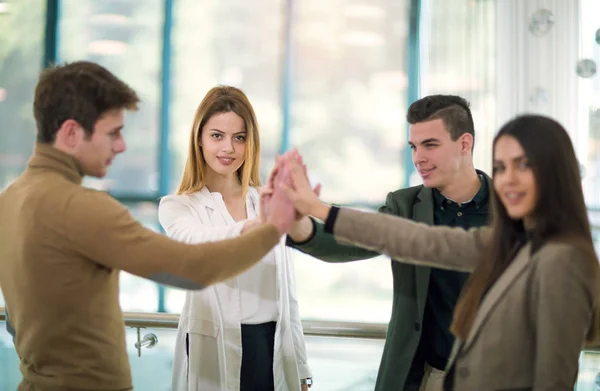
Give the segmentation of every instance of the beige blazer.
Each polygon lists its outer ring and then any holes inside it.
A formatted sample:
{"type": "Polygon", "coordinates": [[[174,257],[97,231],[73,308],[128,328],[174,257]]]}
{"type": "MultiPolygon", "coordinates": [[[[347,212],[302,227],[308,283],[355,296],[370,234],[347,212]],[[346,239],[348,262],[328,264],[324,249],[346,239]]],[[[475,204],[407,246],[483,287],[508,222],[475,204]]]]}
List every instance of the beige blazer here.
{"type": "MultiPolygon", "coordinates": [[[[453,379],[446,379],[452,389],[461,391],[522,390],[573,390],[578,370],[578,360],[591,319],[599,285],[598,267],[584,259],[582,254],[574,247],[564,243],[548,242],[532,255],[529,242],[520,250],[511,264],[487,293],[479,308],[472,328],[465,341],[456,341],[446,370],[454,372],[453,379]]],[[[396,260],[435,267],[468,271],[472,270],[483,255],[491,236],[491,228],[484,228],[467,231],[460,228],[434,227],[389,215],[340,209],[334,227],[334,234],[337,240],[384,253],[396,260]]]]}

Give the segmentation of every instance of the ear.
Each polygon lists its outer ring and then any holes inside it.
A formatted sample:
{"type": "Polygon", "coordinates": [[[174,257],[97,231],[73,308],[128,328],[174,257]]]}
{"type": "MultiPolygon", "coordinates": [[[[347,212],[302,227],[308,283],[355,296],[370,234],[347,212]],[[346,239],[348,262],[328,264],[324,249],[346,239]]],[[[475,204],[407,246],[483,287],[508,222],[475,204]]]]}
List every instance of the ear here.
{"type": "Polygon", "coordinates": [[[472,150],[473,145],[474,141],[473,137],[474,136],[469,133],[464,133],[464,134],[460,136],[461,150],[462,153],[470,153],[472,150]]]}
{"type": "Polygon", "coordinates": [[[72,119],[68,119],[62,123],[59,129],[56,134],[55,145],[70,149],[76,148],[79,143],[84,136],[84,132],[78,122],[72,119]]]}

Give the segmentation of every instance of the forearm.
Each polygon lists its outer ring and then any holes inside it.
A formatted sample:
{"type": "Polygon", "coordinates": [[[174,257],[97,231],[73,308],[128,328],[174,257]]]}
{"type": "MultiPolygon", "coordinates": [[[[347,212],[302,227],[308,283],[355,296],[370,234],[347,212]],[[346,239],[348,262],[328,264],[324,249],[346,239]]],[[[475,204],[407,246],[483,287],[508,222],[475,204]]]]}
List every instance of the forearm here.
{"type": "Polygon", "coordinates": [[[198,284],[207,285],[228,279],[244,271],[262,259],[279,241],[281,234],[273,224],[265,224],[239,237],[220,241],[192,245],[183,243],[159,234],[144,227],[131,216],[127,209],[108,196],[91,191],[78,194],[66,205],[64,226],[73,251],[106,267],[123,270],[133,274],[147,278],[159,274],[168,274],[188,279],[198,284]]]}
{"type": "Polygon", "coordinates": [[[380,255],[379,253],[354,246],[338,243],[333,235],[324,231],[324,224],[307,217],[307,224],[310,228],[310,235],[306,235],[300,236],[304,241],[299,241],[289,235],[286,244],[291,247],[311,256],[323,261],[335,263],[340,262],[347,262],[372,258],[380,255]]]}
{"type": "MultiPolygon", "coordinates": [[[[438,227],[432,227],[425,224],[413,222],[407,219],[380,213],[370,213],[344,208],[327,208],[328,213],[325,219],[325,231],[334,233],[336,239],[387,255],[393,259],[408,263],[456,270],[471,271],[480,259],[488,241],[490,229],[483,229],[466,231],[460,228],[438,227]]],[[[321,214],[327,209],[323,208],[321,214]]]]}

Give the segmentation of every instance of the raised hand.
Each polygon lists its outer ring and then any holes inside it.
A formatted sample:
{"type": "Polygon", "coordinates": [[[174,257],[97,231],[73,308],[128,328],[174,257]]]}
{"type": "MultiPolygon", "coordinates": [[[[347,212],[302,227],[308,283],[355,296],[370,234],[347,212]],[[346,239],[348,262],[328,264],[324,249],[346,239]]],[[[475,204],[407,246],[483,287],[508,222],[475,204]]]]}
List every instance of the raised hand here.
{"type": "MultiPolygon", "coordinates": [[[[289,199],[284,191],[272,191],[270,194],[268,189],[263,189],[261,196],[261,216],[268,222],[276,226],[281,234],[285,234],[291,231],[295,222],[295,211],[293,203],[289,199]]],[[[293,186],[290,169],[287,165],[283,164],[278,170],[274,176],[270,179],[274,188],[287,187],[293,186]]]]}

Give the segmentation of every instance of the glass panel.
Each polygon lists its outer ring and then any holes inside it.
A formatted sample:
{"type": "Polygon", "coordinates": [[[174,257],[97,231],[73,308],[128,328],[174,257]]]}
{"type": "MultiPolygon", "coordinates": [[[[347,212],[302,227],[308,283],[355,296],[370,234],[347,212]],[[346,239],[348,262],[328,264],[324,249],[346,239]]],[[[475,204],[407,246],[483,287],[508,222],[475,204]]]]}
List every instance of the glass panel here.
{"type": "Polygon", "coordinates": [[[323,184],[322,197],[328,201],[339,203],[363,202],[380,204],[388,192],[397,189],[402,183],[404,172],[402,157],[407,145],[405,127],[406,91],[406,46],[408,31],[409,1],[331,1],[310,0],[295,3],[296,11],[292,33],[294,54],[292,68],[292,96],[291,103],[292,125],[290,131],[292,145],[299,148],[315,182],[323,184]]]}
{"type": "MultiPolygon", "coordinates": [[[[349,204],[370,204],[379,205],[384,202],[386,194],[401,187],[404,178],[403,155],[407,149],[405,117],[406,103],[406,46],[408,31],[409,1],[326,1],[310,0],[295,3],[294,23],[292,27],[293,55],[290,141],[293,147],[298,147],[306,162],[312,181],[323,185],[322,198],[329,202],[349,204]]],[[[388,323],[392,296],[390,265],[383,259],[338,265],[321,262],[295,251],[293,257],[296,270],[299,304],[302,316],[308,318],[381,322],[388,323]]]]}
{"type": "MultiPolygon", "coordinates": [[[[35,85],[42,67],[43,55],[43,34],[46,5],[46,1],[40,0],[21,0],[23,1],[0,3],[0,187],[0,191],[10,184],[24,169],[33,149],[36,133],[36,126],[32,110],[35,85]]],[[[0,291],[0,307],[5,304],[0,291]]]]}
{"type": "Polygon", "coordinates": [[[126,333],[127,349],[132,372],[133,384],[135,390],[171,391],[171,387],[172,367],[173,363],[176,329],[141,329],[140,336],[142,338],[146,335],[152,333],[158,338],[158,344],[152,348],[142,347],[141,357],[138,356],[138,351],[135,347],[137,340],[137,329],[128,327],[126,333]]]}
{"type": "Polygon", "coordinates": [[[43,55],[43,36],[46,5],[46,1],[40,0],[20,0],[0,4],[0,161],[0,190],[9,184],[23,171],[33,148],[36,132],[36,127],[32,110],[35,84],[42,67],[43,55]]]}
{"type": "Polygon", "coordinates": [[[580,357],[579,371],[575,391],[597,391],[600,387],[600,352],[584,351],[580,357]]]}
{"type": "MultiPolygon", "coordinates": [[[[130,274],[126,272],[121,272],[120,279],[120,302],[123,311],[140,312],[153,312],[157,311],[158,303],[158,285],[153,282],[130,274]]],[[[130,210],[133,216],[145,226],[157,232],[161,232],[158,225],[157,208],[157,204],[150,202],[141,202],[137,203],[125,203],[130,210]]]]}
{"type": "MultiPolygon", "coordinates": [[[[380,359],[382,354],[384,340],[378,340],[322,337],[313,337],[309,336],[305,338],[309,365],[313,373],[315,384],[310,390],[321,391],[354,390],[359,391],[373,390],[380,359]]],[[[142,354],[139,358],[135,344],[137,340],[137,330],[128,327],[127,334],[127,345],[133,376],[135,389],[146,390],[162,390],[166,391],[170,389],[171,374],[175,344],[176,330],[150,328],[141,330],[141,337],[151,332],[158,337],[158,343],[153,349],[142,348],[142,354]]]]}
{"type": "Polygon", "coordinates": [[[19,368],[19,360],[15,350],[11,335],[6,331],[6,323],[0,320],[0,390],[16,390],[18,385],[22,378],[19,368]]]}
{"type": "Polygon", "coordinates": [[[59,58],[67,62],[85,59],[96,62],[106,67],[134,88],[140,97],[141,103],[139,112],[129,114],[126,121],[125,136],[129,150],[116,160],[107,177],[102,180],[87,178],[86,185],[110,191],[115,194],[153,195],[158,191],[157,178],[157,153],[159,136],[160,84],[160,65],[162,41],[163,9],[163,2],[159,0],[138,1],[126,0],[97,1],[92,0],[62,0],[61,6],[59,58]]]}
{"type": "Polygon", "coordinates": [[[172,154],[171,189],[176,189],[182,174],[188,147],[190,130],[196,108],[209,89],[219,84],[231,85],[242,89],[247,95],[255,110],[260,128],[262,156],[262,174],[265,179],[273,163],[275,155],[279,147],[281,130],[279,67],[281,63],[282,0],[207,0],[203,1],[189,0],[179,0],[175,2],[174,16],[172,74],[171,148],[172,154]]]}
{"type": "MultiPolygon", "coordinates": [[[[496,1],[429,0],[424,2],[425,7],[422,11],[421,24],[421,96],[433,94],[446,94],[459,95],[470,102],[476,131],[474,157],[475,167],[491,174],[491,149],[493,137],[497,130],[495,106],[496,108],[496,33],[495,20],[496,1]]],[[[414,173],[411,183],[421,183],[418,173],[414,173]]]]}
{"type": "MultiPolygon", "coordinates": [[[[588,131],[588,148],[578,155],[584,159],[584,183],[586,199],[589,206],[600,211],[600,71],[600,24],[596,15],[600,15],[600,2],[593,0],[581,0],[581,24],[579,49],[580,53],[580,59],[590,59],[594,61],[596,73],[590,77],[579,77],[579,82],[580,128],[584,133],[588,131]]],[[[590,76],[580,71],[579,75],[590,76]]]]}

